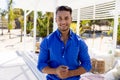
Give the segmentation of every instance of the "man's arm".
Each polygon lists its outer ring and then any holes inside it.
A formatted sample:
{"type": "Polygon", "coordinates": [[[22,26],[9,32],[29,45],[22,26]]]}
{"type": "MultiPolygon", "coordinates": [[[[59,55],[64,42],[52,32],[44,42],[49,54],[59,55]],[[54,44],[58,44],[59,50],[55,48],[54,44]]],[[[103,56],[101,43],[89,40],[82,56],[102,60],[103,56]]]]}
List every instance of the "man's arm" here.
{"type": "Polygon", "coordinates": [[[64,79],[69,77],[69,74],[68,76],[69,71],[67,66],[62,65],[56,68],[51,68],[48,66],[42,69],[43,74],[44,73],[57,75],[59,78],[64,79]]]}
{"type": "Polygon", "coordinates": [[[58,76],[59,78],[64,79],[70,77],[77,76],[85,73],[87,71],[82,67],[77,68],[79,69],[72,70],[68,70],[63,68],[63,66],[59,66],[58,68],[51,68],[47,66],[48,67],[43,68],[42,72],[45,73],[50,74],[54,74],[58,76]]]}
{"type": "Polygon", "coordinates": [[[70,77],[75,76],[76,76],[86,73],[84,72],[88,72],[82,67],[78,67],[80,68],[73,70],[69,70],[68,76],[70,77]]]}
{"type": "Polygon", "coordinates": [[[55,68],[51,68],[48,66],[46,66],[46,67],[42,69],[43,74],[44,73],[51,74],[56,74],[56,69],[55,68]]]}

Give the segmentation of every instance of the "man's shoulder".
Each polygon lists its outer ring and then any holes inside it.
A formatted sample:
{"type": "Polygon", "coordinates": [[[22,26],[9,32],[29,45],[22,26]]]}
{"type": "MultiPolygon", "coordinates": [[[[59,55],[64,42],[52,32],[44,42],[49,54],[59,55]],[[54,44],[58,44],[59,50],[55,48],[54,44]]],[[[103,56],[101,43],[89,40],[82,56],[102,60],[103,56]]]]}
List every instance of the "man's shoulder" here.
{"type": "Polygon", "coordinates": [[[56,34],[56,32],[53,32],[51,33],[47,36],[46,37],[47,40],[50,40],[54,38],[56,34]]]}
{"type": "Polygon", "coordinates": [[[74,33],[73,36],[74,34],[74,39],[78,40],[79,41],[83,40],[80,36],[74,33]]]}
{"type": "Polygon", "coordinates": [[[44,37],[43,41],[40,43],[46,43],[47,44],[54,40],[55,36],[54,38],[55,34],[55,32],[53,32],[48,35],[49,36],[44,37]]]}
{"type": "Polygon", "coordinates": [[[85,45],[86,44],[84,40],[85,39],[83,39],[79,36],[76,34],[74,34],[74,38],[75,42],[78,42],[76,43],[85,45]]]}

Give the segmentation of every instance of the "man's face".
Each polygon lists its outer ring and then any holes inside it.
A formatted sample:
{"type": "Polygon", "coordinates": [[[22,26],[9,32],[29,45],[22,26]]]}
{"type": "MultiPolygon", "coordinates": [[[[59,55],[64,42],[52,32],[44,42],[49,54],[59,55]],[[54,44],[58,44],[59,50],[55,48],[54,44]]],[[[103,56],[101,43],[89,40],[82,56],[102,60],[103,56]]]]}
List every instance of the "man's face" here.
{"type": "Polygon", "coordinates": [[[65,11],[58,11],[56,17],[56,22],[58,26],[58,29],[61,31],[67,31],[69,29],[72,19],[70,13],[71,12],[65,11]]]}

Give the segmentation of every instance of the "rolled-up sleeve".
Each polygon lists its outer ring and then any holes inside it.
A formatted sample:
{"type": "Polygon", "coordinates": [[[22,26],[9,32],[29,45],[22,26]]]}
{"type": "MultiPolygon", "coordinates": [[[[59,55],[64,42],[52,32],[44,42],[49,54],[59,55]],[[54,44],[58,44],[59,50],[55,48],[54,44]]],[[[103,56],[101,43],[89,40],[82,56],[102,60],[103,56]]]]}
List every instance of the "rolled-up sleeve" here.
{"type": "Polygon", "coordinates": [[[88,53],[88,48],[84,41],[81,41],[80,44],[80,50],[79,55],[79,59],[81,63],[81,65],[87,72],[91,70],[92,66],[91,67],[91,62],[90,57],[88,53]]]}
{"type": "Polygon", "coordinates": [[[46,38],[41,42],[40,47],[40,52],[38,58],[38,63],[37,67],[42,73],[42,69],[46,67],[47,66],[49,65],[47,64],[49,56],[48,57],[49,52],[48,54],[48,50],[47,46],[48,48],[47,43],[47,39],[46,38]]]}

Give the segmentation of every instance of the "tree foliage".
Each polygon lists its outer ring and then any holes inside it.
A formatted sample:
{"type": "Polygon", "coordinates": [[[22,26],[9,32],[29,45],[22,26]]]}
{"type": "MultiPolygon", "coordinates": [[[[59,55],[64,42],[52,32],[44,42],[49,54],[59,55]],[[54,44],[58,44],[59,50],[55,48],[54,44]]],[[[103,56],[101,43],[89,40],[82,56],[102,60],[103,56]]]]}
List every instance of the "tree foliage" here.
{"type": "Polygon", "coordinates": [[[76,26],[77,26],[76,22],[72,22],[70,26],[70,27],[73,31],[74,32],[76,33],[76,26]]]}
{"type": "Polygon", "coordinates": [[[37,25],[37,36],[40,37],[45,37],[46,36],[53,31],[53,13],[49,12],[47,12],[47,13],[43,15],[42,12],[38,12],[37,25]]]}
{"type": "Polygon", "coordinates": [[[120,20],[119,18],[119,22],[117,34],[117,44],[120,45],[120,20]]]}

